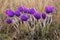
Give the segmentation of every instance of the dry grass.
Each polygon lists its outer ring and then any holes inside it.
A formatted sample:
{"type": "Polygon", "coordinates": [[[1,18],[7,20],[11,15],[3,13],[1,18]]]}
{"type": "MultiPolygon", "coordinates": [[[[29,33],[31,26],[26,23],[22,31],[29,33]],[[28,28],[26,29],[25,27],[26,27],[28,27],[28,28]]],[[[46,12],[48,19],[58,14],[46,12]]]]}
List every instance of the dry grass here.
{"type": "MultiPolygon", "coordinates": [[[[46,38],[47,39],[47,38],[51,40],[60,40],[60,32],[59,31],[60,30],[60,0],[0,0],[0,40],[14,40],[16,38],[16,40],[25,40],[22,38],[22,39],[19,39],[20,36],[22,35],[23,38],[23,36],[25,32],[23,32],[19,34],[16,32],[16,30],[13,28],[12,25],[11,26],[5,23],[4,20],[6,18],[4,14],[4,11],[5,9],[10,8],[12,9],[15,10],[18,5],[22,5],[28,7],[29,9],[30,7],[34,7],[37,11],[39,11],[39,12],[44,12],[44,8],[46,5],[53,5],[55,7],[55,9],[52,15],[53,15],[53,21],[50,28],[49,28],[49,33],[47,34],[47,36],[45,36],[39,40],[45,40],[45,39],[43,39],[43,38],[46,38]],[[8,26],[10,28],[8,29],[9,33],[8,34],[6,34],[6,31],[8,26]]],[[[27,31],[28,30],[28,27],[24,27],[23,29],[25,29],[24,31],[26,30],[27,31]],[[27,30],[26,30],[27,29],[27,30]]],[[[29,31],[27,32],[28,34],[27,35],[31,36],[29,35],[29,31]]],[[[23,30],[21,30],[22,28],[20,28],[21,31],[23,31],[23,30]]],[[[18,32],[20,31],[18,30],[18,32]]],[[[28,36],[27,37],[29,38],[28,36]]],[[[41,35],[40,36],[41,37],[41,35]]],[[[18,28],[19,29],[19,28],[18,28]]],[[[38,33],[37,33],[38,34],[38,33]]],[[[27,40],[28,40],[28,39],[27,40]]],[[[29,40],[30,40],[30,39],[29,40]]]]}

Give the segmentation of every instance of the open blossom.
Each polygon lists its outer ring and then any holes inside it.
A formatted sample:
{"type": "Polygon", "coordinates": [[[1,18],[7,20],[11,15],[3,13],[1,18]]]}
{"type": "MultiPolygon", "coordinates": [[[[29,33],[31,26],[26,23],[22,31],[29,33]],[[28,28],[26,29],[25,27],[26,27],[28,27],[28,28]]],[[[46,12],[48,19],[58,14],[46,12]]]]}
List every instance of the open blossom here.
{"type": "Polygon", "coordinates": [[[14,12],[10,9],[6,9],[5,12],[5,14],[9,16],[9,17],[13,17],[14,16],[14,12]]]}
{"type": "Polygon", "coordinates": [[[22,14],[20,17],[21,20],[23,21],[27,21],[28,20],[28,16],[26,14],[22,14]]]}
{"type": "Polygon", "coordinates": [[[35,13],[35,9],[33,8],[29,8],[28,13],[33,14],[35,13]]]}
{"type": "Polygon", "coordinates": [[[28,8],[24,7],[23,11],[24,13],[28,13],[28,8]]]}
{"type": "Polygon", "coordinates": [[[46,17],[46,13],[42,13],[42,19],[45,19],[46,17]]]}
{"type": "Polygon", "coordinates": [[[54,7],[52,6],[46,6],[45,9],[46,13],[52,13],[54,9],[54,7]]]}
{"type": "Polygon", "coordinates": [[[6,24],[7,22],[8,24],[12,23],[12,20],[10,18],[6,18],[5,22],[6,20],[6,24]]]}
{"type": "Polygon", "coordinates": [[[37,20],[41,18],[41,17],[40,13],[36,12],[32,15],[37,19],[37,20]]]}
{"type": "Polygon", "coordinates": [[[24,7],[21,5],[20,5],[16,8],[21,12],[23,12],[24,7]]]}
{"type": "Polygon", "coordinates": [[[21,11],[17,10],[16,9],[15,14],[18,18],[20,16],[20,12],[21,11]]]}

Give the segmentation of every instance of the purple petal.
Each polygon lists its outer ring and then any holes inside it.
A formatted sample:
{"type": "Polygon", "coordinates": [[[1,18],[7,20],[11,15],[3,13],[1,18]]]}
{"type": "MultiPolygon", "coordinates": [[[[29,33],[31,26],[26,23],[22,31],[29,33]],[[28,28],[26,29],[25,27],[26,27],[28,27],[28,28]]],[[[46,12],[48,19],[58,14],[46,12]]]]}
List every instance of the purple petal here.
{"type": "Polygon", "coordinates": [[[46,6],[45,9],[46,13],[52,13],[54,9],[54,7],[52,6],[46,6]]]}
{"type": "Polygon", "coordinates": [[[22,14],[20,17],[21,20],[23,21],[27,21],[28,20],[28,16],[26,14],[22,14]]]}
{"type": "Polygon", "coordinates": [[[13,17],[14,16],[14,12],[10,9],[6,9],[5,12],[5,14],[9,16],[9,17],[13,17]]]}
{"type": "Polygon", "coordinates": [[[6,18],[6,20],[5,20],[8,24],[12,23],[12,20],[10,18],[6,18]]]}

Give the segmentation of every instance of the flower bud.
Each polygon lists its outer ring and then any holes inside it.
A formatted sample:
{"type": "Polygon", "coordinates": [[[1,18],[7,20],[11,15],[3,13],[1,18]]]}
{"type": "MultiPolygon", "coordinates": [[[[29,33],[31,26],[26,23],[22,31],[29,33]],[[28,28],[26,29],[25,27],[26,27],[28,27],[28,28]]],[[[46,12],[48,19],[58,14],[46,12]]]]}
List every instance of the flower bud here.
{"type": "Polygon", "coordinates": [[[41,18],[40,13],[35,12],[33,15],[37,20],[41,18]]]}
{"type": "Polygon", "coordinates": [[[14,16],[14,12],[10,9],[6,9],[5,12],[5,14],[9,16],[9,17],[13,17],[14,16]]]}
{"type": "Polygon", "coordinates": [[[52,13],[54,9],[54,7],[52,6],[46,6],[45,9],[46,13],[52,13]]]}
{"type": "Polygon", "coordinates": [[[46,13],[42,13],[42,18],[45,19],[46,17],[46,13]]]}
{"type": "Polygon", "coordinates": [[[28,20],[28,16],[26,14],[22,14],[20,17],[21,20],[23,21],[27,21],[28,20]]]}
{"type": "Polygon", "coordinates": [[[8,24],[12,23],[12,20],[10,18],[6,18],[5,22],[6,20],[6,24],[7,22],[8,24]]]}
{"type": "Polygon", "coordinates": [[[18,18],[20,16],[20,12],[21,11],[17,10],[16,9],[15,14],[18,18]]]}
{"type": "Polygon", "coordinates": [[[35,13],[35,9],[33,8],[29,8],[29,12],[27,13],[34,14],[35,13]]]}

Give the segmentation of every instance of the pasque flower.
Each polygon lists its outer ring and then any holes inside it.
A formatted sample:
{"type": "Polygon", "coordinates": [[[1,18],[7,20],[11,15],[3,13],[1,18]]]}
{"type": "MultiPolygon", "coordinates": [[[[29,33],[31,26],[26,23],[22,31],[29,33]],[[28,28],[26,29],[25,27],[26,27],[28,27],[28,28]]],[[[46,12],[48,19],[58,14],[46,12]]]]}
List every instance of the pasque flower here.
{"type": "Polygon", "coordinates": [[[28,8],[24,7],[23,11],[24,13],[28,13],[28,8]]]}
{"type": "Polygon", "coordinates": [[[20,5],[16,8],[21,12],[23,12],[24,7],[21,5],[20,5]]]}
{"type": "Polygon", "coordinates": [[[45,9],[46,13],[52,13],[54,9],[54,7],[52,6],[46,6],[45,9]]]}
{"type": "Polygon", "coordinates": [[[36,12],[32,15],[37,19],[37,20],[41,18],[41,17],[40,13],[36,12]]]}
{"type": "Polygon", "coordinates": [[[12,20],[10,18],[6,18],[5,22],[6,20],[6,24],[7,22],[8,24],[12,23],[12,20]]]}
{"type": "Polygon", "coordinates": [[[9,16],[9,17],[13,17],[14,16],[14,12],[10,9],[9,8],[5,10],[5,14],[9,16]]]}
{"type": "Polygon", "coordinates": [[[17,10],[16,9],[15,14],[18,18],[20,16],[20,12],[21,11],[17,10]]]}
{"type": "Polygon", "coordinates": [[[46,13],[42,13],[42,18],[45,19],[46,17],[46,13]]]}
{"type": "Polygon", "coordinates": [[[35,9],[33,8],[29,8],[28,13],[33,14],[35,13],[35,9]]]}
{"type": "Polygon", "coordinates": [[[21,20],[23,21],[27,21],[28,20],[28,16],[26,14],[22,14],[20,17],[21,20]]]}

